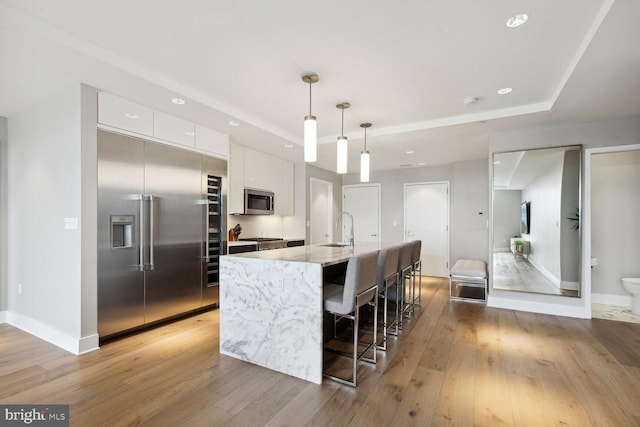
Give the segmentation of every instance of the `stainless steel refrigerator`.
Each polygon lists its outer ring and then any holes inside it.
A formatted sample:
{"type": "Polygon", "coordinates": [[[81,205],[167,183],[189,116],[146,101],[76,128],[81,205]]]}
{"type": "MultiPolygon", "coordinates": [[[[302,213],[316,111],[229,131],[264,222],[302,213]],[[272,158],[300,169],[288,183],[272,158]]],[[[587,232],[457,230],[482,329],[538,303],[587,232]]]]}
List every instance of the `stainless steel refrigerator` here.
{"type": "Polygon", "coordinates": [[[226,184],[226,161],[207,157],[191,152],[135,138],[98,130],[98,333],[102,339],[213,305],[218,302],[217,257],[223,253],[225,229],[224,196],[226,184]]]}

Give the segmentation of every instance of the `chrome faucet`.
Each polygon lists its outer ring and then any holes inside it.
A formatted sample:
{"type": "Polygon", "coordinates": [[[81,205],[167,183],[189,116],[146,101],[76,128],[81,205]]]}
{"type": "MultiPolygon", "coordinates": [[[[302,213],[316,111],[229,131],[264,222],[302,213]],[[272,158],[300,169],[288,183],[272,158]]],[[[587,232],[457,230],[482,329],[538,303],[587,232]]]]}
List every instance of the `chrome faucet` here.
{"type": "Polygon", "coordinates": [[[336,223],[336,229],[338,229],[340,222],[341,219],[343,215],[347,215],[351,220],[351,225],[350,230],[349,241],[350,247],[353,252],[354,248],[354,223],[353,216],[349,213],[345,211],[343,211],[337,216],[336,223]]]}

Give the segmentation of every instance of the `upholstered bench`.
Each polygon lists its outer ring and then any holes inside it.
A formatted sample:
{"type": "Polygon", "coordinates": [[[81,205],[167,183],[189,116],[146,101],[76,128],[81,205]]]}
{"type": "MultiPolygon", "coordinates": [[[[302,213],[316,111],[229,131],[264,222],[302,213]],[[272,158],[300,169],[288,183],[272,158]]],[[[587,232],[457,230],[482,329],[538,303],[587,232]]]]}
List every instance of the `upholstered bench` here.
{"type": "Polygon", "coordinates": [[[466,300],[482,302],[486,302],[487,298],[488,279],[486,262],[478,260],[458,259],[453,266],[450,273],[450,298],[458,300],[466,300]]]}

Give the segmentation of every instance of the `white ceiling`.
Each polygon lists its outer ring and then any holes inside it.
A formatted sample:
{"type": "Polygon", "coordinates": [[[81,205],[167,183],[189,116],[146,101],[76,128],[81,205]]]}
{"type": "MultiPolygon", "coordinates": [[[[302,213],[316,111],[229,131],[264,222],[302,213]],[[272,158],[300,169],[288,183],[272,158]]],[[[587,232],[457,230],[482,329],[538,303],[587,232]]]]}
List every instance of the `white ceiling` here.
{"type": "Polygon", "coordinates": [[[393,2],[375,0],[271,1],[184,0],[179,2],[109,0],[0,0],[0,115],[11,116],[79,81],[149,106],[231,134],[233,141],[294,160],[302,161],[302,121],[308,113],[309,89],[300,76],[315,71],[321,78],[313,87],[313,114],[317,116],[320,144],[317,166],[335,171],[335,139],[340,133],[340,111],[334,106],[343,100],[352,104],[345,112],[345,133],[350,139],[349,172],[357,172],[363,133],[358,124],[372,122],[367,139],[373,170],[396,169],[402,165],[435,164],[487,157],[489,134],[506,129],[640,114],[640,5],[637,0],[494,0],[488,3],[471,0],[408,0],[393,2]],[[523,27],[506,28],[507,17],[524,12],[531,18],[523,27]],[[179,108],[168,101],[177,94],[188,102],[179,108]],[[515,88],[511,94],[500,96],[495,92],[506,85],[515,88]],[[478,97],[477,104],[464,105],[465,97],[478,97]],[[231,118],[242,122],[239,127],[228,126],[231,118]]]}

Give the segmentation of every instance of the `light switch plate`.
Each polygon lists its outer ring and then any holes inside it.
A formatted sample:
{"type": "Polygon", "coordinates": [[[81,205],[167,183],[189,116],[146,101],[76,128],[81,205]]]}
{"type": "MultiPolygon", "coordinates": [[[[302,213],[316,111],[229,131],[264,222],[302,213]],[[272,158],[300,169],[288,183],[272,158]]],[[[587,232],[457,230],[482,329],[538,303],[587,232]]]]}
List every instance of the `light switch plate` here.
{"type": "Polygon", "coordinates": [[[64,218],[64,229],[67,230],[77,230],[78,228],[78,218],[76,217],[66,217],[68,218],[64,218]]]}

